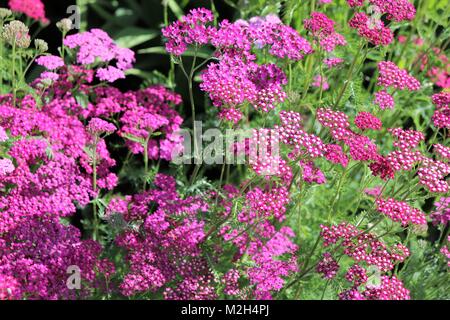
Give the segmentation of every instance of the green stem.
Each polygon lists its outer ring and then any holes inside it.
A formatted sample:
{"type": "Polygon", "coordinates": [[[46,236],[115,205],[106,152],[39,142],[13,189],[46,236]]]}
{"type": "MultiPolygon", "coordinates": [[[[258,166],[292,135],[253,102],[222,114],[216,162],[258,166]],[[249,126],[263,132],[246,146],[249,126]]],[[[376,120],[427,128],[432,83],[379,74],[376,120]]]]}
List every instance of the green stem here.
{"type": "Polygon", "coordinates": [[[352,79],[353,72],[357,61],[361,53],[364,46],[364,42],[362,42],[359,48],[357,53],[355,55],[351,65],[347,74],[347,76],[343,86],[334,105],[335,110],[338,107],[341,100],[348,86],[348,85],[352,79]]]}
{"type": "Polygon", "coordinates": [[[148,165],[149,156],[148,155],[148,144],[150,139],[151,133],[148,133],[148,137],[146,138],[144,148],[144,152],[143,156],[144,158],[144,176],[143,189],[144,193],[146,191],[147,183],[148,165]]]}
{"type": "MultiPolygon", "coordinates": [[[[93,149],[93,157],[92,161],[93,173],[93,189],[95,195],[97,192],[97,145],[98,141],[96,136],[94,139],[93,149]]],[[[97,194],[96,197],[93,202],[93,233],[93,239],[95,242],[98,238],[98,220],[97,205],[96,201],[97,197],[97,194]]]]}
{"type": "Polygon", "coordinates": [[[12,78],[11,80],[12,82],[13,100],[13,106],[17,105],[16,104],[16,81],[15,72],[16,74],[15,68],[15,64],[16,48],[16,44],[15,39],[14,39],[12,47],[12,70],[11,74],[12,78]]]}

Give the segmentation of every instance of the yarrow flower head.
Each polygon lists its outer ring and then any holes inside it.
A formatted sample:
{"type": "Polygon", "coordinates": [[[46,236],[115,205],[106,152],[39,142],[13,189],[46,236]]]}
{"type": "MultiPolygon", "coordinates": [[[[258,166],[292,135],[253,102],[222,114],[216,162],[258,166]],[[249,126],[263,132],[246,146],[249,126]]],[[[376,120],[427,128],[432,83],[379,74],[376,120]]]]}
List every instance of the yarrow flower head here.
{"type": "Polygon", "coordinates": [[[233,108],[224,108],[219,112],[218,116],[219,118],[224,120],[229,121],[236,124],[241,120],[243,116],[242,112],[237,109],[233,108]]]}
{"type": "Polygon", "coordinates": [[[92,29],[92,30],[85,32],[67,36],[64,40],[64,45],[71,49],[77,50],[76,57],[77,64],[91,66],[99,62],[104,63],[110,63],[115,62],[115,65],[110,65],[106,67],[99,68],[97,71],[97,76],[102,80],[112,82],[120,78],[124,78],[124,71],[125,71],[131,68],[135,60],[135,56],[133,51],[127,48],[122,48],[117,46],[107,33],[99,29],[92,29]]]}
{"type": "Polygon", "coordinates": [[[441,157],[443,159],[449,161],[450,159],[450,147],[447,147],[441,144],[435,144],[433,147],[433,149],[434,153],[441,157]]]}
{"type": "Polygon", "coordinates": [[[383,14],[387,14],[386,18],[398,22],[405,21],[403,20],[409,21],[414,19],[416,12],[416,10],[413,4],[407,0],[369,0],[370,4],[376,6],[376,10],[383,14]]]}
{"type": "Polygon", "coordinates": [[[319,108],[316,115],[318,120],[322,125],[331,129],[338,128],[347,128],[351,125],[350,124],[348,120],[348,116],[344,113],[339,111],[334,111],[328,108],[319,108]]]}
{"type": "Polygon", "coordinates": [[[391,87],[402,90],[407,89],[411,91],[415,91],[420,89],[420,82],[416,79],[410,75],[409,75],[407,71],[399,68],[391,61],[383,61],[378,64],[379,71],[379,75],[378,79],[377,84],[386,88],[391,87]]]}
{"type": "Polygon", "coordinates": [[[286,77],[282,70],[274,64],[270,64],[258,66],[254,64],[245,64],[240,59],[232,58],[223,60],[218,63],[212,63],[208,67],[202,74],[202,82],[199,88],[209,93],[214,105],[218,106],[227,105],[231,107],[235,107],[247,101],[257,109],[267,112],[275,108],[275,105],[281,102],[287,97],[282,87],[287,83],[286,77]]]}
{"type": "Polygon", "coordinates": [[[23,13],[27,16],[33,19],[38,20],[45,24],[49,22],[45,15],[45,10],[44,5],[41,0],[9,0],[8,4],[11,10],[17,12],[23,13]]]}
{"type": "Polygon", "coordinates": [[[325,60],[324,58],[324,63],[330,68],[334,67],[344,62],[344,59],[340,58],[326,58],[325,60]]]}
{"type": "Polygon", "coordinates": [[[215,32],[215,29],[211,26],[206,25],[214,20],[213,14],[210,10],[203,8],[199,8],[197,9],[192,9],[187,15],[183,16],[181,20],[177,21],[162,29],[163,36],[167,38],[166,49],[169,53],[179,56],[186,51],[189,45],[204,45],[208,43],[215,32]]]}
{"type": "Polygon", "coordinates": [[[423,225],[426,224],[426,219],[424,213],[418,209],[410,207],[407,203],[388,198],[389,199],[377,199],[376,202],[378,211],[386,215],[396,222],[401,222],[402,226],[406,226],[409,224],[423,225]]]}
{"type": "Polygon", "coordinates": [[[375,95],[374,103],[379,106],[382,110],[395,108],[394,107],[395,104],[394,99],[386,90],[383,90],[376,92],[375,95]]]}
{"type": "Polygon", "coordinates": [[[417,172],[417,174],[419,177],[419,183],[427,188],[430,192],[443,193],[447,193],[450,189],[449,183],[445,179],[446,176],[450,174],[450,165],[444,162],[426,158],[423,159],[417,172]]]}
{"type": "Polygon", "coordinates": [[[434,204],[435,208],[435,210],[430,216],[432,220],[434,225],[442,224],[442,225],[446,226],[450,220],[450,197],[442,197],[434,204]]]}
{"type": "Polygon", "coordinates": [[[12,16],[12,11],[8,9],[4,8],[0,8],[0,20],[4,20],[9,17],[12,16]]]}
{"type": "Polygon", "coordinates": [[[339,269],[339,265],[329,252],[327,252],[323,254],[323,258],[318,264],[316,268],[316,271],[321,274],[322,274],[325,279],[333,279],[336,275],[339,269]]]}
{"type": "Polygon", "coordinates": [[[62,19],[56,23],[57,28],[62,32],[65,33],[70,32],[68,31],[72,30],[73,26],[72,20],[67,18],[64,18],[62,19]]]}
{"type": "Polygon", "coordinates": [[[359,129],[364,130],[370,129],[375,130],[379,130],[382,128],[382,124],[381,120],[380,120],[369,112],[359,112],[355,119],[355,124],[359,129]]]}
{"type": "Polygon", "coordinates": [[[94,135],[106,134],[110,134],[114,132],[117,128],[112,124],[99,118],[92,118],[89,122],[87,128],[88,131],[94,135]]]}
{"type": "Polygon", "coordinates": [[[0,143],[7,141],[9,138],[4,128],[0,126],[0,143]]]}
{"type": "Polygon", "coordinates": [[[28,48],[31,42],[28,27],[20,21],[15,20],[4,26],[2,34],[2,38],[9,44],[12,46],[16,46],[20,48],[28,48]]]}
{"type": "Polygon", "coordinates": [[[281,126],[275,126],[274,129],[278,131],[281,142],[291,147],[292,149],[288,156],[294,159],[302,155],[306,155],[311,158],[317,158],[323,156],[325,149],[325,145],[320,138],[303,130],[301,123],[302,123],[302,118],[299,113],[291,111],[282,111],[280,114],[281,126]]]}
{"type": "Polygon", "coordinates": [[[442,92],[432,96],[432,101],[435,106],[435,110],[434,114],[432,118],[435,127],[440,128],[445,128],[450,129],[450,92],[442,92]]]}
{"type": "Polygon", "coordinates": [[[14,171],[15,169],[14,165],[10,159],[4,158],[5,159],[0,159],[0,176],[3,176],[8,174],[14,171]]]}
{"type": "Polygon", "coordinates": [[[312,53],[312,48],[308,41],[301,37],[296,30],[288,26],[284,25],[278,17],[273,15],[269,15],[265,17],[253,17],[248,22],[242,21],[238,21],[235,23],[244,24],[244,29],[248,33],[250,41],[255,44],[257,49],[262,49],[267,46],[269,47],[269,53],[274,56],[282,59],[286,58],[297,61],[302,59],[304,55],[312,53]]]}
{"type": "Polygon", "coordinates": [[[305,29],[309,31],[313,34],[317,36],[327,36],[332,34],[335,32],[334,27],[335,22],[327,17],[324,13],[318,12],[313,12],[310,19],[305,19],[304,22],[305,29]]]}
{"type": "Polygon", "coordinates": [[[334,28],[335,22],[327,17],[324,13],[318,12],[313,12],[310,19],[305,19],[304,21],[305,29],[311,32],[318,40],[320,45],[325,51],[330,52],[334,50],[337,45],[341,45],[343,46],[347,44],[345,38],[340,34],[336,32],[334,28]]]}
{"type": "Polygon", "coordinates": [[[366,38],[370,42],[375,45],[381,45],[385,46],[390,44],[393,40],[393,34],[391,30],[384,25],[383,21],[375,19],[366,15],[366,14],[362,12],[357,12],[354,16],[349,22],[349,26],[354,29],[357,29],[360,36],[366,38]]]}
{"type": "Polygon", "coordinates": [[[346,167],[347,166],[349,161],[348,158],[343,151],[341,146],[334,144],[330,144],[325,146],[325,158],[333,163],[340,164],[344,167],[346,167]]]}
{"type": "Polygon", "coordinates": [[[359,231],[355,226],[345,223],[329,227],[321,224],[321,237],[323,240],[324,247],[328,247],[339,242],[343,250],[344,254],[356,261],[357,263],[364,262],[370,265],[378,267],[380,270],[385,272],[393,269],[395,264],[399,262],[403,262],[405,258],[409,255],[409,250],[400,244],[394,245],[389,251],[385,243],[379,240],[376,235],[359,231]]]}
{"type": "Polygon", "coordinates": [[[64,62],[63,59],[57,56],[50,55],[46,55],[37,58],[36,61],[37,64],[43,66],[49,70],[55,70],[64,66],[64,62]]]}
{"type": "Polygon", "coordinates": [[[425,136],[422,132],[410,129],[406,130],[399,128],[390,128],[388,130],[395,139],[393,145],[398,148],[402,150],[415,149],[419,144],[419,143],[425,140],[425,136]]]}

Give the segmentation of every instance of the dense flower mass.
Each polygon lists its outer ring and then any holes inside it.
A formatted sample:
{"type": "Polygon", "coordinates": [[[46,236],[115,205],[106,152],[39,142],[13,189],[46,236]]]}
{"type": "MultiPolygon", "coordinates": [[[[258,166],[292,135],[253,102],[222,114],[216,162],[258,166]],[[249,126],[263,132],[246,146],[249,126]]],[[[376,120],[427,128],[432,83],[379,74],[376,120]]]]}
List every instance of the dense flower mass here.
{"type": "Polygon", "coordinates": [[[54,15],[39,1],[9,0],[10,9],[0,9],[0,300],[83,299],[207,300],[304,299],[375,300],[450,299],[448,290],[450,197],[450,108],[448,43],[440,41],[448,26],[439,7],[420,5],[418,21],[414,4],[408,0],[348,0],[344,2],[324,0],[310,2],[283,1],[281,6],[256,0],[244,9],[231,3],[225,15],[243,17],[237,20],[221,20],[223,6],[211,1],[207,9],[188,2],[156,4],[155,13],[165,13],[147,26],[136,15],[143,5],[139,2],[111,3],[106,11],[103,2],[92,0],[79,21],[65,17],[43,35],[56,33],[61,44],[34,38],[37,20],[44,26],[54,15]],[[106,19],[111,8],[120,19],[106,19]],[[106,29],[89,28],[93,16],[96,24],[106,29]],[[156,32],[163,20],[161,37],[156,32]]]}
{"type": "Polygon", "coordinates": [[[393,33],[389,28],[385,26],[383,20],[378,20],[368,16],[362,12],[357,12],[354,16],[349,22],[350,27],[357,30],[359,35],[365,38],[370,42],[375,45],[381,45],[386,46],[390,44],[393,40],[393,33]]]}
{"type": "Polygon", "coordinates": [[[394,221],[399,222],[403,225],[406,225],[410,223],[420,225],[426,224],[426,221],[424,213],[417,209],[411,207],[407,204],[403,202],[397,201],[394,199],[390,198],[385,200],[383,199],[378,199],[376,202],[377,206],[377,210],[384,214],[388,216],[394,221]]]}
{"type": "Polygon", "coordinates": [[[400,69],[392,62],[388,61],[383,61],[378,64],[379,71],[379,75],[377,85],[385,87],[392,87],[396,89],[402,90],[407,89],[411,91],[415,91],[420,89],[420,82],[409,74],[406,70],[400,69]]]}
{"type": "Polygon", "coordinates": [[[48,23],[48,20],[45,15],[45,11],[44,4],[39,0],[8,0],[8,4],[11,10],[13,11],[22,13],[29,17],[42,22],[43,23],[48,23]]]}
{"type": "Polygon", "coordinates": [[[36,63],[50,70],[54,70],[64,66],[64,61],[59,57],[49,55],[51,56],[42,56],[36,59],[36,63]]]}
{"type": "Polygon", "coordinates": [[[82,65],[89,66],[100,63],[99,62],[107,64],[114,62],[114,65],[109,65],[106,67],[99,67],[96,72],[97,76],[103,81],[113,82],[118,79],[125,77],[124,71],[130,69],[135,61],[134,52],[127,48],[122,48],[116,45],[105,31],[98,29],[92,29],[92,30],[85,32],[67,36],[64,40],[64,45],[71,49],[76,50],[77,63],[82,65]]]}

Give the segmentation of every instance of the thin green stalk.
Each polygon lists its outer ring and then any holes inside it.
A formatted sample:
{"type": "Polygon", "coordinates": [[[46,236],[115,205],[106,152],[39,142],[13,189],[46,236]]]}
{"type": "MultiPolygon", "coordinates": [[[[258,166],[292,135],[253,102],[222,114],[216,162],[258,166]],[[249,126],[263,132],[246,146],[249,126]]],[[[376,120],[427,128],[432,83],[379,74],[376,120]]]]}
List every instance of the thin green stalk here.
{"type": "Polygon", "coordinates": [[[15,64],[16,46],[16,42],[14,38],[12,46],[12,70],[11,74],[12,78],[11,78],[12,83],[13,99],[13,106],[17,105],[16,104],[16,81],[15,72],[16,74],[15,68],[15,64]]]}
{"type": "MultiPolygon", "coordinates": [[[[97,192],[97,147],[98,141],[97,137],[94,138],[93,151],[92,165],[93,173],[93,191],[95,195],[97,192]]],[[[97,204],[96,202],[97,196],[96,194],[96,199],[94,199],[93,204],[93,240],[97,241],[98,237],[98,221],[97,204]]]]}
{"type": "Polygon", "coordinates": [[[312,78],[311,72],[312,74],[313,61],[314,57],[312,55],[308,55],[306,59],[306,73],[307,77],[304,89],[301,98],[302,103],[306,97],[307,93],[309,89],[312,78]]]}
{"type": "Polygon", "coordinates": [[[361,53],[364,46],[364,42],[362,42],[356,54],[355,55],[351,65],[347,74],[346,79],[342,88],[334,105],[334,108],[337,108],[348,86],[352,79],[354,69],[357,61],[361,53]]]}
{"type": "Polygon", "coordinates": [[[146,191],[147,183],[148,165],[149,156],[148,155],[148,145],[151,135],[150,131],[148,134],[148,136],[145,141],[144,148],[144,155],[143,153],[144,161],[144,176],[143,189],[144,193],[146,191]]]}

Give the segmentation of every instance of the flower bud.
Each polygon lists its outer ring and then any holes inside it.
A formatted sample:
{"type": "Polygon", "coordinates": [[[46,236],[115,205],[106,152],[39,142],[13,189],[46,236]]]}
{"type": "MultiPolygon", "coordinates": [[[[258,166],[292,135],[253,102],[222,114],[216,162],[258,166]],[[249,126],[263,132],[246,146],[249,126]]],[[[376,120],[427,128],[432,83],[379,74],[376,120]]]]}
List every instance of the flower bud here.
{"type": "Polygon", "coordinates": [[[34,42],[36,50],[40,53],[43,53],[47,51],[48,50],[48,46],[47,42],[41,39],[35,39],[34,42]]]}
{"type": "Polygon", "coordinates": [[[28,35],[29,30],[27,26],[20,21],[15,20],[8,23],[10,24],[5,25],[2,33],[2,37],[5,41],[11,45],[15,45],[20,48],[28,48],[31,42],[29,34],[28,35]]]}
{"type": "Polygon", "coordinates": [[[0,8],[0,20],[4,20],[12,15],[12,11],[8,9],[4,8],[0,8]]]}
{"type": "Polygon", "coordinates": [[[73,27],[72,21],[70,19],[66,18],[63,19],[56,23],[57,28],[58,28],[61,32],[66,33],[72,29],[73,27]]]}

